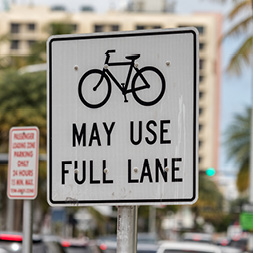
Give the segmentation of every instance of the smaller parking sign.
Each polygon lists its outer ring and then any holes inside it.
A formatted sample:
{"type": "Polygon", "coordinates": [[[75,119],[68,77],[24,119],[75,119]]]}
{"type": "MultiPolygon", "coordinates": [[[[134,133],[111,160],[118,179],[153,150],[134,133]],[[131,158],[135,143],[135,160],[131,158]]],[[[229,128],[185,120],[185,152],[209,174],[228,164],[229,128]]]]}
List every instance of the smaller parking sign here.
{"type": "Polygon", "coordinates": [[[10,199],[35,199],[37,195],[38,168],[39,133],[39,129],[36,127],[14,127],[10,129],[9,136],[9,153],[8,176],[8,190],[7,194],[10,199]]]}

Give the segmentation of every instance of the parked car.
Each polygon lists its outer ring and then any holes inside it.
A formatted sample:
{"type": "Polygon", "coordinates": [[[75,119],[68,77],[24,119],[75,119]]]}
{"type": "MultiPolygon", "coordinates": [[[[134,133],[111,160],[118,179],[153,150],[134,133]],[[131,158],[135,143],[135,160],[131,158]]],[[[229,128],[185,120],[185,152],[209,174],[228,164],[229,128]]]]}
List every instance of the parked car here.
{"type": "Polygon", "coordinates": [[[191,242],[173,242],[167,241],[169,242],[163,242],[160,246],[157,252],[158,253],[222,253],[221,249],[218,246],[207,243],[191,242]]]}
{"type": "Polygon", "coordinates": [[[248,238],[243,236],[235,236],[229,241],[228,246],[230,246],[236,248],[241,249],[242,252],[247,251],[248,243],[248,238]]]}
{"type": "MultiPolygon", "coordinates": [[[[158,248],[158,246],[156,242],[156,238],[151,234],[141,233],[139,234],[138,234],[137,253],[156,253],[158,248]]],[[[98,244],[100,249],[102,253],[116,253],[117,251],[117,240],[116,235],[111,235],[113,236],[108,236],[102,237],[98,240],[98,244]]]]}
{"type": "Polygon", "coordinates": [[[240,249],[228,246],[219,246],[222,252],[223,253],[242,253],[244,252],[240,249]]]}
{"type": "MultiPolygon", "coordinates": [[[[48,236],[34,235],[32,237],[32,252],[35,253],[67,253],[61,245],[59,238],[52,236],[46,235],[48,236]]],[[[10,232],[8,232],[4,231],[0,232],[0,253],[7,253],[18,252],[16,253],[22,252],[22,247],[23,235],[22,233],[14,232],[10,232]]]]}
{"type": "Polygon", "coordinates": [[[107,235],[109,236],[105,236],[98,238],[97,243],[102,253],[116,253],[117,251],[117,239],[116,235],[107,235]]]}
{"type": "Polygon", "coordinates": [[[65,249],[67,253],[100,253],[100,251],[95,242],[85,237],[79,239],[73,238],[67,239],[63,239],[61,243],[62,245],[65,249]]]}
{"type": "MultiPolygon", "coordinates": [[[[6,232],[2,231],[4,232],[0,232],[0,252],[9,253],[15,252],[17,253],[21,253],[22,251],[22,246],[23,236],[21,233],[13,232],[6,232]]],[[[41,236],[33,235],[32,240],[32,252],[35,253],[48,253],[46,245],[42,239],[42,237],[41,236]]]]}
{"type": "Polygon", "coordinates": [[[59,237],[52,235],[43,235],[43,242],[45,243],[47,250],[46,252],[49,253],[67,253],[65,249],[61,244],[61,239],[59,237]]]}
{"type": "Polygon", "coordinates": [[[214,244],[213,239],[211,234],[203,233],[197,233],[187,232],[182,235],[182,240],[185,241],[193,241],[203,243],[209,243],[214,244]]]}

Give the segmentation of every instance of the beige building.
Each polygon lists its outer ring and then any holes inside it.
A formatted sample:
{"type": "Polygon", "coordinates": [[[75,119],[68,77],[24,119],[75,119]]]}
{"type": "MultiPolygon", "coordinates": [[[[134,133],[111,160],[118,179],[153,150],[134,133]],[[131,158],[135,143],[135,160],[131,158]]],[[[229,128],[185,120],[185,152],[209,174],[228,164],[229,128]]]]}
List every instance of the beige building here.
{"type": "MultiPolygon", "coordinates": [[[[53,22],[59,22],[69,24],[72,26],[74,33],[86,33],[133,30],[144,29],[169,28],[176,28],[180,27],[193,26],[197,28],[199,32],[200,65],[199,78],[199,159],[199,167],[203,170],[209,167],[218,168],[219,126],[219,114],[220,84],[220,49],[219,40],[221,32],[221,16],[217,14],[207,13],[200,13],[189,15],[181,15],[169,13],[161,6],[161,11],[150,12],[151,5],[147,5],[146,9],[136,1],[137,7],[131,11],[110,12],[103,14],[98,14],[85,7],[83,11],[72,13],[68,12],[61,8],[52,8],[44,6],[12,5],[8,11],[4,11],[0,13],[0,37],[7,34],[9,35],[10,41],[2,41],[0,45],[0,58],[10,55],[24,55],[29,54],[29,49],[34,42],[48,39],[48,25],[53,22]]],[[[154,1],[147,1],[150,4],[154,1]]]]}

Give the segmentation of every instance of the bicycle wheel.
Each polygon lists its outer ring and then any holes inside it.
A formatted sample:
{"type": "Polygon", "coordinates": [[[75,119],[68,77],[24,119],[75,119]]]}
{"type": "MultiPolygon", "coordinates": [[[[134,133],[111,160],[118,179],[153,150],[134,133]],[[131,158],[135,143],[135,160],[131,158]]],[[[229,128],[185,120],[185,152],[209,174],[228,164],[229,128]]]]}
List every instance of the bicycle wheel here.
{"type": "Polygon", "coordinates": [[[150,106],[155,104],[160,101],[160,100],[163,96],[165,92],[165,80],[163,75],[157,68],[150,66],[148,66],[141,69],[137,72],[133,78],[132,83],[132,90],[133,96],[138,103],[145,106],[150,106]],[[149,87],[147,85],[148,83],[149,87]]]}
{"type": "Polygon", "coordinates": [[[111,94],[111,83],[107,75],[103,73],[104,72],[98,69],[93,69],[88,71],[81,77],[81,78],[79,82],[78,89],[78,91],[79,97],[83,104],[90,108],[98,108],[103,106],[108,100],[111,94]]]}

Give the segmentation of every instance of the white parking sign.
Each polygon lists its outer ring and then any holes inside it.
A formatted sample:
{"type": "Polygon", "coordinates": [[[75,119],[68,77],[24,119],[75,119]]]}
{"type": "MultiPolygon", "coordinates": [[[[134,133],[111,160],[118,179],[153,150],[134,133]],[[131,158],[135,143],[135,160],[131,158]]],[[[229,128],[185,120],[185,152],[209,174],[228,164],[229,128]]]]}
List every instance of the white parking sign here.
{"type": "Polygon", "coordinates": [[[36,127],[14,127],[10,129],[9,138],[9,153],[8,176],[8,190],[7,194],[10,199],[35,199],[37,195],[38,168],[39,142],[39,129],[36,127]]]}
{"type": "Polygon", "coordinates": [[[124,205],[173,204],[191,204],[197,200],[198,174],[198,74],[198,34],[195,28],[185,29],[159,30],[55,36],[49,38],[47,46],[48,50],[48,202],[52,205],[124,205]]]}

